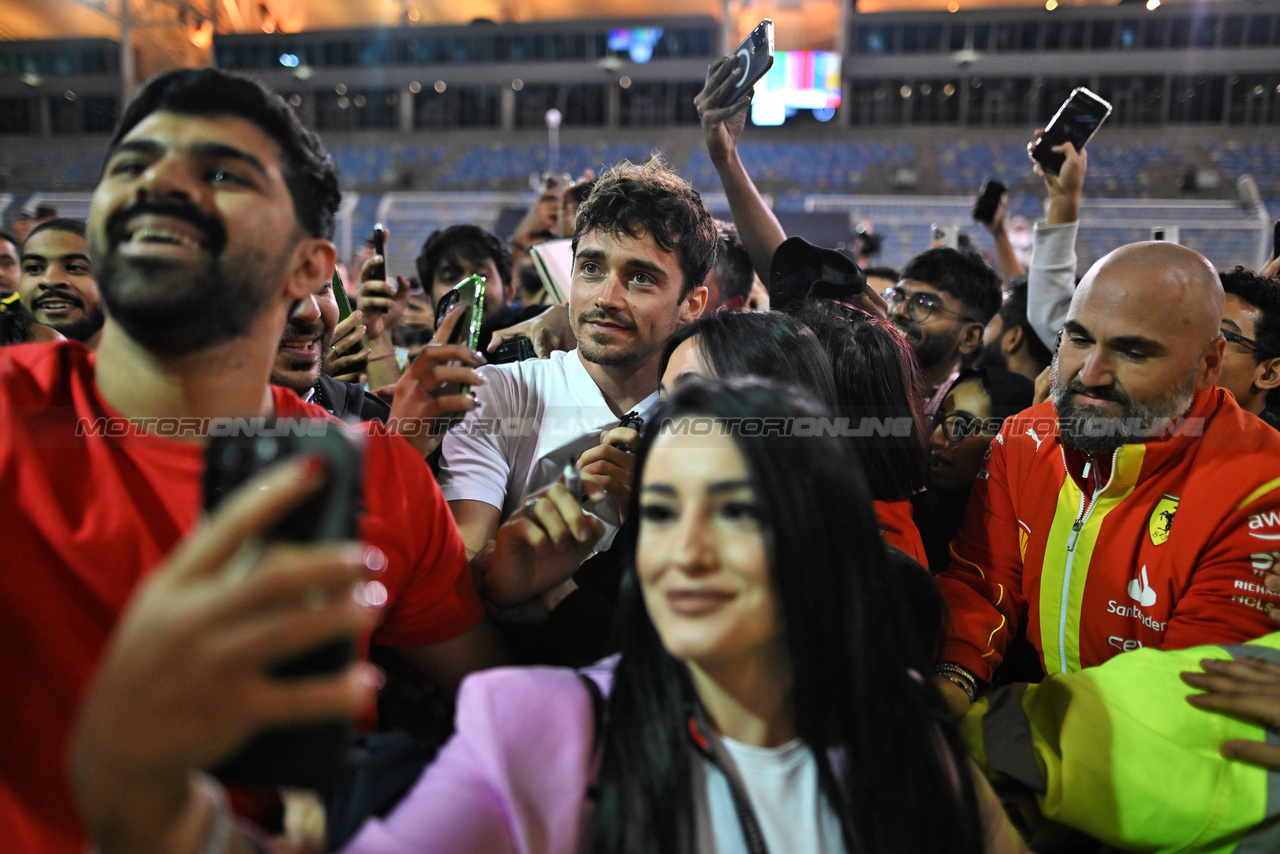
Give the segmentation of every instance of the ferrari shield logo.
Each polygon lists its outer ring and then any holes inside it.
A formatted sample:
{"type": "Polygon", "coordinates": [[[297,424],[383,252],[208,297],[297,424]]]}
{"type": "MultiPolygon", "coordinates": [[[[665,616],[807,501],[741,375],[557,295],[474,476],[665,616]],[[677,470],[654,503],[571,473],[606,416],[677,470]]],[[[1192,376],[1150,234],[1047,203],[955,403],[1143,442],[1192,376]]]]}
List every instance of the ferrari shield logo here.
{"type": "Polygon", "coordinates": [[[1154,545],[1162,545],[1168,538],[1180,498],[1166,493],[1157,503],[1150,517],[1148,529],[1151,540],[1154,545]]]}

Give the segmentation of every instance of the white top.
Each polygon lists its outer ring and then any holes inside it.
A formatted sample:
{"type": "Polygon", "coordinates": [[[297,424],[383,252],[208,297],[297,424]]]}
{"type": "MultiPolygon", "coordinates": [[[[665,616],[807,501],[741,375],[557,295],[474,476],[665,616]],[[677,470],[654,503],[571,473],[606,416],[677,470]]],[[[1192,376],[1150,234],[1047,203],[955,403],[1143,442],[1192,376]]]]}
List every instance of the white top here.
{"type": "Polygon", "coordinates": [[[1075,249],[1079,221],[1049,226],[1043,221],[1035,223],[1033,246],[1028,272],[1027,319],[1032,328],[1051,352],[1057,350],[1057,335],[1068,311],[1075,288],[1077,261],[1075,249]]]}
{"type": "MultiPolygon", "coordinates": [[[[774,748],[755,747],[721,736],[721,741],[739,771],[770,854],[801,852],[816,854],[842,854],[845,850],[838,817],[820,792],[817,767],[812,751],[798,738],[774,748]]],[[[747,849],[726,776],[705,758],[710,816],[718,854],[747,854],[747,849]]]]}
{"type": "MultiPolygon", "coordinates": [[[[503,521],[518,509],[526,497],[547,488],[560,477],[567,462],[574,462],[587,450],[599,445],[602,431],[618,426],[621,417],[613,412],[575,351],[552,353],[549,359],[535,359],[477,369],[485,384],[474,389],[481,406],[448,432],[443,442],[438,480],[446,500],[477,500],[499,508],[503,521]]],[[[606,533],[596,547],[599,552],[608,548],[620,524],[620,511],[612,494],[604,501],[585,508],[605,524],[606,533]]],[[[656,390],[635,407],[645,418],[659,398],[656,390]]]]}

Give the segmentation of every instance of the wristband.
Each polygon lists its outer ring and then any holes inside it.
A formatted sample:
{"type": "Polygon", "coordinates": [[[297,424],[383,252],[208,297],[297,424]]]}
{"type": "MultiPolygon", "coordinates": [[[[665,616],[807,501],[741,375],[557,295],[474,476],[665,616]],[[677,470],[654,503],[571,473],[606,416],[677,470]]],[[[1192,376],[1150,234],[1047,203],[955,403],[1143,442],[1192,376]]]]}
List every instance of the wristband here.
{"type": "Polygon", "coordinates": [[[950,662],[943,662],[934,667],[934,674],[954,683],[963,690],[971,703],[976,700],[977,692],[977,681],[975,676],[965,668],[950,662]]]}

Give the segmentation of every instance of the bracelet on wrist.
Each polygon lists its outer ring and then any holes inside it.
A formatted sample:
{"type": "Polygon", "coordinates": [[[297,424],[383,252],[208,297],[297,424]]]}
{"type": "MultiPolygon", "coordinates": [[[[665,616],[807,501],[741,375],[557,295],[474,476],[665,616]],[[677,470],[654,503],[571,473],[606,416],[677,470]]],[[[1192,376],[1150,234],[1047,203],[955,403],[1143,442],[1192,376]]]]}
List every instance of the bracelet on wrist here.
{"type": "Polygon", "coordinates": [[[954,683],[963,690],[971,703],[977,699],[977,679],[971,672],[960,666],[950,662],[943,662],[934,668],[934,674],[954,683]]]}

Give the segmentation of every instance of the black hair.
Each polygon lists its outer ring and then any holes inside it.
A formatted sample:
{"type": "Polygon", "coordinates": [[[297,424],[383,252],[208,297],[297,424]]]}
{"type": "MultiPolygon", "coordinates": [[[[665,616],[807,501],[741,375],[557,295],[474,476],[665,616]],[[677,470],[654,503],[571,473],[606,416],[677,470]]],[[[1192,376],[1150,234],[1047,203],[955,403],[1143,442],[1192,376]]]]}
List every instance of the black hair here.
{"type": "Polygon", "coordinates": [[[575,257],[579,239],[589,232],[596,230],[635,238],[642,232],[652,237],[661,249],[675,254],[684,278],[680,295],[682,299],[703,282],[716,260],[718,237],[715,223],[703,204],[700,194],[656,155],[642,166],[623,161],[598,178],[590,195],[579,207],[575,217],[572,247],[575,257]]]}
{"type": "Polygon", "coordinates": [[[15,235],[8,231],[0,230],[0,241],[7,241],[13,245],[16,249],[21,245],[15,235]]]}
{"type": "Polygon", "coordinates": [[[58,231],[70,233],[85,239],[86,233],[86,224],[84,220],[63,217],[46,220],[33,227],[21,245],[24,249],[33,236],[45,231],[58,231]]]}
{"type": "Polygon", "coordinates": [[[1260,311],[1253,337],[1261,351],[1254,354],[1255,364],[1265,359],[1280,356],[1280,279],[1260,276],[1238,265],[1231,271],[1218,273],[1225,293],[1234,295],[1260,311]]]}
{"type": "Polygon", "coordinates": [[[660,357],[659,376],[664,375],[672,353],[683,342],[695,336],[699,337],[699,349],[706,366],[718,377],[754,375],[805,390],[830,409],[836,404],[835,385],[825,353],[818,339],[811,330],[799,321],[779,312],[741,312],[727,311],[710,314],[681,327],[668,340],[660,357]]]}
{"type": "Polygon", "coordinates": [[[436,269],[447,260],[455,258],[476,263],[491,259],[497,268],[505,288],[510,284],[513,258],[507,243],[488,230],[472,224],[457,224],[431,233],[426,239],[416,260],[416,267],[420,281],[430,298],[436,269]]]}
{"type": "Polygon", "coordinates": [[[250,121],[280,146],[284,168],[284,179],[291,195],[297,220],[309,235],[329,240],[334,234],[336,213],[341,199],[336,166],[316,135],[304,128],[293,111],[285,101],[252,79],[216,69],[178,69],[160,74],[148,81],[127,107],[107,148],[108,158],[127,133],[148,116],[159,111],[196,116],[234,116],[250,121]]]}
{"type": "Polygon", "coordinates": [[[1027,354],[1041,370],[1050,365],[1053,355],[1029,322],[1027,317],[1028,289],[1027,279],[1024,274],[1014,278],[1004,292],[999,311],[1002,323],[1002,333],[1017,328],[1022,329],[1022,339],[1027,349],[1027,354]]]}
{"type": "Polygon", "coordinates": [[[1025,376],[999,367],[980,366],[961,370],[948,388],[948,392],[966,381],[975,380],[980,384],[989,401],[990,418],[1002,421],[1025,410],[1031,406],[1034,398],[1034,381],[1025,376]]]}
{"type": "MultiPolygon", "coordinates": [[[[723,286],[720,296],[722,303],[739,296],[745,303],[750,294],[754,283],[755,273],[749,256],[733,223],[715,220],[718,233],[715,270],[723,286]]],[[[715,310],[714,306],[708,310],[715,310]]]]}
{"type": "Polygon", "coordinates": [[[878,266],[876,267],[866,267],[863,271],[865,277],[870,278],[881,278],[897,283],[901,278],[899,271],[894,268],[886,266],[878,266]]]}
{"type": "Polygon", "coordinates": [[[813,330],[824,347],[835,380],[839,415],[848,416],[855,425],[859,419],[909,419],[910,430],[904,434],[890,430],[888,435],[869,434],[852,440],[876,500],[895,501],[907,499],[927,484],[928,426],[924,415],[919,370],[911,347],[894,326],[851,306],[826,299],[805,304],[796,311],[797,318],[813,330]]]}
{"type": "MultiPolygon", "coordinates": [[[[859,464],[844,441],[831,436],[765,435],[739,429],[730,433],[744,460],[765,526],[771,586],[789,669],[790,702],[796,734],[814,754],[821,795],[839,818],[845,847],[849,851],[902,852],[944,851],[965,854],[982,850],[982,833],[966,750],[927,673],[932,661],[911,638],[919,637],[886,552],[859,464]]],[[[622,652],[607,707],[598,778],[599,799],[588,829],[588,852],[692,854],[695,841],[688,718],[697,698],[686,666],[666,651],[644,605],[632,549],[619,594],[618,633],[622,652]]],[[[725,425],[768,417],[814,417],[823,412],[817,401],[774,383],[739,377],[685,384],[656,408],[636,456],[636,483],[643,483],[646,461],[657,437],[683,417],[708,417],[725,425]]],[[[640,488],[632,491],[629,517],[640,518],[640,488]]]]}
{"type": "Polygon", "coordinates": [[[33,319],[21,304],[15,301],[14,303],[0,306],[0,346],[24,343],[30,341],[30,329],[33,319]]]}
{"type": "Polygon", "coordinates": [[[987,324],[998,311],[1001,301],[1001,279],[978,254],[945,247],[935,247],[919,254],[909,262],[902,272],[901,279],[919,281],[954,296],[963,306],[963,313],[972,321],[987,324]]]}

